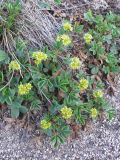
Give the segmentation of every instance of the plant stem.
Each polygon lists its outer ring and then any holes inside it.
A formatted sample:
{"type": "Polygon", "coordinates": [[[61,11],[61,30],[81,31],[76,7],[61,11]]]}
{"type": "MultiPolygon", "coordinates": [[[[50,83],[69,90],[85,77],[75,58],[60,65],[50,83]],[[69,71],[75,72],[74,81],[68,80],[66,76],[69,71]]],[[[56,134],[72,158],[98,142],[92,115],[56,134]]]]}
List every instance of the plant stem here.
{"type": "Polygon", "coordinates": [[[14,72],[13,70],[12,75],[10,79],[7,84],[0,89],[0,92],[10,84],[13,78],[14,72]]]}

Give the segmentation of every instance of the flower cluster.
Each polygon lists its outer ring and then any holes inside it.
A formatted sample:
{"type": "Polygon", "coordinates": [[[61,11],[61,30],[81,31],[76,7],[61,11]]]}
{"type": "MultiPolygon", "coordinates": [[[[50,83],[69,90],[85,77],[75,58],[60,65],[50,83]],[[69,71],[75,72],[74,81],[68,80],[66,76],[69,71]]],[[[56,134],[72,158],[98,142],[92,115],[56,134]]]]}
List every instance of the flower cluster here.
{"type": "Polygon", "coordinates": [[[64,106],[61,110],[62,117],[65,119],[67,119],[71,118],[72,114],[72,112],[73,112],[71,108],[69,108],[66,106],[64,106]]]}
{"type": "Polygon", "coordinates": [[[32,85],[29,83],[25,83],[27,84],[20,84],[18,87],[18,94],[21,95],[27,95],[30,91],[32,89],[32,85]]]}
{"type": "Polygon", "coordinates": [[[66,46],[67,46],[71,44],[71,39],[68,35],[64,34],[62,35],[58,35],[57,37],[57,41],[60,42],[61,41],[65,47],[66,46]]]}
{"type": "Polygon", "coordinates": [[[80,80],[79,85],[80,89],[83,90],[87,89],[89,84],[88,80],[83,78],[83,79],[80,80]]]}
{"type": "Polygon", "coordinates": [[[43,60],[45,60],[43,61],[47,60],[47,54],[46,54],[42,52],[34,52],[32,56],[33,59],[34,57],[34,61],[36,65],[40,64],[43,60]]]}
{"type": "Polygon", "coordinates": [[[20,70],[20,66],[18,62],[15,60],[13,61],[11,61],[9,65],[9,70],[14,70],[12,71],[16,70],[20,70]]]}
{"type": "Polygon", "coordinates": [[[78,57],[74,57],[72,58],[71,59],[70,68],[74,70],[77,69],[79,69],[81,65],[81,63],[78,57]]]}
{"type": "Polygon", "coordinates": [[[64,22],[63,27],[64,30],[67,31],[73,31],[73,29],[72,25],[68,22],[64,22]]]}
{"type": "Polygon", "coordinates": [[[40,122],[41,125],[41,128],[46,129],[50,128],[51,126],[51,122],[44,119],[45,120],[41,120],[41,124],[40,122]]]}
{"type": "Polygon", "coordinates": [[[101,90],[96,90],[98,91],[94,91],[93,96],[96,98],[102,98],[103,96],[103,91],[101,90]]]}
{"type": "Polygon", "coordinates": [[[98,110],[97,112],[96,108],[93,108],[89,111],[91,111],[91,116],[92,118],[96,118],[98,114],[98,110]]]}
{"type": "Polygon", "coordinates": [[[90,44],[92,40],[92,38],[93,38],[91,34],[87,33],[84,35],[84,39],[86,43],[86,44],[90,44]]]}

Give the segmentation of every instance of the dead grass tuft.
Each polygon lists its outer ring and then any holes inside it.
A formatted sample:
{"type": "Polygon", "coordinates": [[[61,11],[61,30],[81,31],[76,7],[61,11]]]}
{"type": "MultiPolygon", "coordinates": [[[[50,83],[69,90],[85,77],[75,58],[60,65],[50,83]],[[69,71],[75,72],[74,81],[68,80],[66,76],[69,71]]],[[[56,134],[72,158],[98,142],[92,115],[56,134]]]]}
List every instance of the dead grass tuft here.
{"type": "MultiPolygon", "coordinates": [[[[2,47],[9,52],[13,52],[15,50],[16,46],[16,36],[18,39],[18,37],[26,41],[27,42],[29,47],[36,48],[42,48],[43,44],[48,44],[46,45],[52,46],[54,42],[56,33],[57,33],[59,29],[59,25],[54,17],[46,10],[41,10],[41,8],[39,6],[40,0],[21,0],[22,6],[22,10],[20,14],[17,18],[15,22],[15,32],[13,31],[9,31],[9,32],[4,29],[2,40],[0,40],[0,46],[2,47]]],[[[6,1],[1,1],[1,4],[5,2],[6,1]]]]}

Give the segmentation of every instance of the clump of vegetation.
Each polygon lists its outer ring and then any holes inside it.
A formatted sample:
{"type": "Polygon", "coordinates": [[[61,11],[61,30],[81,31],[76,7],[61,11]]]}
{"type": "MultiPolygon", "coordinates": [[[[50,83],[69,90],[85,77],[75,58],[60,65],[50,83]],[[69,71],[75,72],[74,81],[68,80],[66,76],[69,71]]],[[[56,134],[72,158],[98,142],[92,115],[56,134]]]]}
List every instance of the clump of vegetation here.
{"type": "Polygon", "coordinates": [[[92,59],[94,60],[95,58],[96,62],[97,63],[92,62],[92,65],[91,62],[92,61],[86,62],[89,63],[89,68],[91,68],[91,74],[96,74],[100,76],[102,76],[101,79],[110,74],[112,74],[117,71],[118,72],[120,71],[119,60],[120,57],[119,56],[118,52],[119,48],[117,46],[117,41],[120,37],[120,27],[119,29],[120,16],[118,15],[116,15],[111,12],[109,13],[104,17],[101,15],[96,15],[95,17],[93,16],[91,11],[89,11],[89,12],[85,14],[85,18],[90,26],[91,26],[88,32],[89,35],[85,35],[87,36],[83,38],[87,39],[86,40],[88,51],[88,60],[92,59]],[[91,44],[88,43],[91,42],[91,44]]]}
{"type": "Polygon", "coordinates": [[[120,30],[117,25],[120,17],[112,13],[111,12],[104,17],[100,15],[93,16],[92,12],[90,11],[85,14],[84,19],[88,26],[88,30],[86,32],[86,26],[79,24],[72,24],[68,21],[65,21],[56,39],[53,49],[51,50],[47,47],[39,51],[34,49],[29,51],[21,47],[21,42],[16,52],[16,58],[9,57],[3,52],[1,52],[0,63],[0,87],[1,85],[0,94],[0,103],[8,106],[11,111],[11,117],[18,118],[22,114],[35,110],[42,112],[42,117],[40,121],[40,126],[47,135],[51,137],[51,142],[56,146],[61,143],[63,143],[71,132],[72,128],[72,124],[78,124],[85,125],[86,121],[92,119],[96,119],[104,112],[109,120],[114,116],[116,112],[109,104],[104,97],[105,89],[105,85],[102,76],[106,77],[111,73],[120,71],[118,53],[116,43],[116,39],[120,37],[120,30]],[[73,33],[82,36],[81,42],[84,41],[86,54],[87,58],[84,60],[80,59],[79,55],[75,56],[71,54],[71,50],[73,43],[73,33]],[[95,77],[101,73],[101,77],[98,79],[95,77]]]}
{"type": "Polygon", "coordinates": [[[1,13],[0,14],[2,23],[1,21],[0,32],[2,35],[4,31],[5,30],[9,31],[12,30],[16,29],[14,27],[16,17],[18,16],[21,10],[21,6],[18,0],[16,2],[4,3],[3,7],[2,5],[0,11],[1,13]]]}
{"type": "MultiPolygon", "coordinates": [[[[14,2],[4,2],[0,7],[0,38],[2,42],[2,45],[6,48],[4,49],[8,48],[7,49],[9,48],[10,50],[11,47],[9,43],[9,41],[11,41],[10,43],[14,43],[14,39],[15,35],[17,32],[15,26],[15,21],[17,17],[20,13],[21,9],[21,3],[20,5],[19,0],[18,0],[14,2]]],[[[13,45],[15,48],[14,44],[13,45]]]]}

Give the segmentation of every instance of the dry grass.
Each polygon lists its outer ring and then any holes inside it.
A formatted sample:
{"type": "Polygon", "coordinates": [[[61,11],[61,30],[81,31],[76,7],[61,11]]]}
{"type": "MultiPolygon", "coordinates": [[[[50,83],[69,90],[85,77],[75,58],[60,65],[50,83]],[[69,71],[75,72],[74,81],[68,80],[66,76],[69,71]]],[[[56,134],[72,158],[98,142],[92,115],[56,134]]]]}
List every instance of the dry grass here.
{"type": "MultiPolygon", "coordinates": [[[[40,48],[42,48],[43,44],[48,44],[46,45],[52,46],[54,42],[55,36],[59,29],[59,25],[54,17],[46,10],[41,10],[40,6],[39,8],[39,2],[40,4],[41,0],[21,0],[22,6],[22,10],[20,14],[16,20],[15,25],[15,32],[13,31],[9,31],[9,32],[5,30],[4,31],[1,43],[0,45],[6,50],[9,52],[9,53],[14,51],[16,46],[16,37],[19,37],[27,42],[29,47],[40,48]]],[[[1,4],[5,2],[6,1],[1,1],[1,4]]]]}

